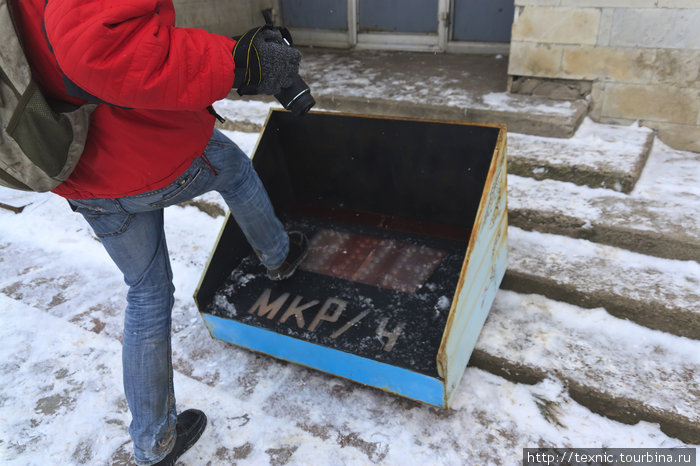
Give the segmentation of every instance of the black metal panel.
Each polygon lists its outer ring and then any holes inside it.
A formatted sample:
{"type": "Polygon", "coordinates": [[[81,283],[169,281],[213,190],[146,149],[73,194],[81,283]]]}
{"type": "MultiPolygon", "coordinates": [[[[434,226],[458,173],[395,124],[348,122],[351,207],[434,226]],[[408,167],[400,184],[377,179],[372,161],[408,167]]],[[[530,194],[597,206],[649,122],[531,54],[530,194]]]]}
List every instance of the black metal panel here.
{"type": "Polygon", "coordinates": [[[469,228],[473,224],[499,130],[495,127],[337,115],[309,114],[302,118],[294,118],[287,112],[274,112],[269,122],[254,159],[255,166],[276,205],[289,206],[291,197],[298,203],[320,203],[362,211],[373,212],[469,228]]]}
{"type": "MultiPolygon", "coordinates": [[[[224,281],[210,301],[200,303],[200,309],[204,312],[353,354],[437,377],[436,356],[440,343],[466,249],[467,244],[356,225],[284,214],[283,220],[287,228],[301,230],[311,237],[319,230],[328,229],[372,236],[425,246],[446,252],[440,263],[415,293],[408,293],[365,284],[299,269],[291,279],[275,283],[267,279],[263,268],[253,254],[244,258],[224,281]],[[285,313],[295,306],[304,310],[285,317],[285,313]],[[279,299],[283,299],[272,313],[265,310],[279,299]],[[325,319],[333,316],[341,305],[343,309],[334,322],[325,319]],[[319,313],[324,313],[324,318],[316,320],[319,313]],[[353,319],[360,319],[349,327],[353,319]],[[395,331],[395,340],[390,336],[395,331]]],[[[222,238],[229,245],[228,238],[222,238]]]]}
{"type": "Polygon", "coordinates": [[[453,40],[487,42],[510,42],[511,32],[514,16],[514,0],[454,0],[453,40]]]}
{"type": "Polygon", "coordinates": [[[241,230],[235,222],[230,219],[225,224],[220,236],[226,239],[218,242],[210,258],[209,263],[195,295],[195,300],[201,312],[212,301],[217,290],[230,274],[233,267],[241,262],[243,259],[251,254],[252,249],[246,240],[241,230]]]}

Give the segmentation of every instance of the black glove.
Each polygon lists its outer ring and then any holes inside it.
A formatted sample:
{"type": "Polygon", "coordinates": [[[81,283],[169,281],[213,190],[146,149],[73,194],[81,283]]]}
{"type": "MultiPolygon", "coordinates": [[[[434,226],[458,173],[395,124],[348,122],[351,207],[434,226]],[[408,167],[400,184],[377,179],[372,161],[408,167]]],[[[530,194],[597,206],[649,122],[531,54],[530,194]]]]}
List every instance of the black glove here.
{"type": "Polygon", "coordinates": [[[271,95],[278,94],[282,89],[290,86],[298,71],[299,63],[301,59],[301,52],[286,43],[279,30],[261,26],[257,31],[251,30],[240,38],[234,49],[234,59],[236,63],[236,74],[233,87],[239,89],[239,94],[266,94],[271,95]]]}
{"type": "Polygon", "coordinates": [[[297,75],[300,61],[302,57],[301,52],[285,43],[280,32],[277,30],[265,29],[255,37],[253,42],[259,53],[262,72],[262,81],[258,87],[258,93],[272,95],[279,93],[282,88],[289,87],[292,83],[294,76],[297,75]]]}

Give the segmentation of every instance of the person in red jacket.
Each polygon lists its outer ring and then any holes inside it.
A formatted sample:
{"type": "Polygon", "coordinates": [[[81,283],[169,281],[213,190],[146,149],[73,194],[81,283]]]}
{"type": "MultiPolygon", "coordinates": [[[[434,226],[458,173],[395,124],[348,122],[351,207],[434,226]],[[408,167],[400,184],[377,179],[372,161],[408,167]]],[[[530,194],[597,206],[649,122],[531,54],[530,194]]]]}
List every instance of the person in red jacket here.
{"type": "MultiPolygon", "coordinates": [[[[34,74],[48,98],[80,105],[88,100],[100,102],[93,113],[84,153],[71,176],[52,192],[67,198],[72,208],[84,216],[123,275],[128,288],[123,337],[123,369],[125,393],[133,419],[129,429],[138,465],[171,464],[196,442],[206,426],[206,415],[194,408],[177,414],[174,398],[170,338],[174,288],[164,230],[163,208],[212,190],[220,192],[244,234],[273,279],[284,279],[293,273],[306,254],[308,240],[299,232],[287,233],[275,214],[265,191],[246,154],[214,128],[214,116],[206,109],[230,92],[236,76],[247,71],[236,67],[232,54],[235,40],[198,29],[175,27],[175,11],[171,0],[131,0],[126,2],[87,0],[14,0],[14,14],[34,74]]],[[[254,40],[260,59],[261,80],[258,90],[273,95],[296,75],[301,54],[267,32],[254,40]]]]}

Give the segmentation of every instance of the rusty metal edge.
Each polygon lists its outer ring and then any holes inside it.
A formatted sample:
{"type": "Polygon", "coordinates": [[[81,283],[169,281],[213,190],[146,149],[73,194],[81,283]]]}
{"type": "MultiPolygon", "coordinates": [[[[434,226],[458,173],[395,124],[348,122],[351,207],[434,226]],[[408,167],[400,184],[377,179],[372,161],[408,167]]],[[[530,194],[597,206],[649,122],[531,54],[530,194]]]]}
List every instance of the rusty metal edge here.
{"type": "MultiPolygon", "coordinates": [[[[507,129],[505,124],[475,124],[479,126],[499,127],[500,129],[497,139],[496,145],[484,186],[477,213],[471,233],[467,249],[460,273],[458,284],[455,291],[439,349],[436,358],[438,374],[445,381],[448,367],[446,349],[447,341],[450,336],[450,330],[456,317],[457,307],[457,299],[460,291],[464,285],[466,273],[469,262],[469,258],[472,254],[479,230],[476,226],[482,223],[483,219],[486,214],[485,210],[488,194],[493,183],[496,172],[500,163],[506,164],[504,168],[506,171],[504,179],[507,180],[507,129]],[[500,161],[502,156],[504,160],[500,161]]],[[[445,402],[446,406],[450,397],[447,391],[447,387],[445,384],[445,402]]],[[[507,211],[507,194],[506,196],[506,213],[507,211]]]]}

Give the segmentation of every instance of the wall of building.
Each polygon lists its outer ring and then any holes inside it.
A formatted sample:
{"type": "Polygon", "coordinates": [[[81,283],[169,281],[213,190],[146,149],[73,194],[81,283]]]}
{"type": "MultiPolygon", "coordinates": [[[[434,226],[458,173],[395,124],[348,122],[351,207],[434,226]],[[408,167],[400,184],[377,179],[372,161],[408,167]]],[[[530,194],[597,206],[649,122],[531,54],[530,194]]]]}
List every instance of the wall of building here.
{"type": "Polygon", "coordinates": [[[276,0],[174,0],[178,26],[202,28],[215,33],[231,36],[244,33],[252,27],[265,23],[261,14],[262,9],[272,7],[277,4],[276,0]]]}
{"type": "Polygon", "coordinates": [[[591,118],[606,123],[627,123],[638,120],[645,125],[659,130],[659,137],[673,147],[700,151],[700,0],[517,0],[509,61],[509,75],[591,81],[591,118]]]}

